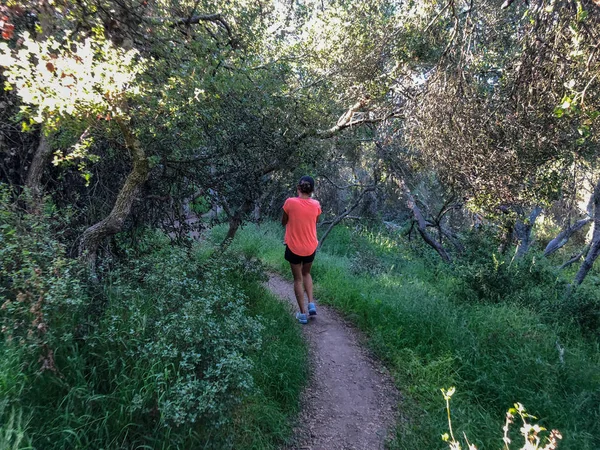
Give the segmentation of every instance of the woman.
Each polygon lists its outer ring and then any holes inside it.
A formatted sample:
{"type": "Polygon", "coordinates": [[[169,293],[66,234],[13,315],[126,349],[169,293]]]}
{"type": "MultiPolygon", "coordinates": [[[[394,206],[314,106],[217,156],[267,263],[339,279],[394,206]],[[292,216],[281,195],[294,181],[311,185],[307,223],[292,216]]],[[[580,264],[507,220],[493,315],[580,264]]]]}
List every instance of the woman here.
{"type": "Polygon", "coordinates": [[[297,186],[297,197],[289,198],[285,201],[283,208],[282,225],[286,227],[284,241],[286,245],[285,258],[290,264],[294,280],[294,290],[300,311],[296,316],[299,322],[303,324],[308,323],[308,315],[316,315],[316,308],[314,303],[312,278],[310,272],[318,244],[316,229],[317,218],[321,213],[321,208],[319,202],[311,198],[314,188],[314,179],[309,176],[302,176],[297,186]],[[308,309],[304,303],[304,289],[308,298],[308,309]]]}

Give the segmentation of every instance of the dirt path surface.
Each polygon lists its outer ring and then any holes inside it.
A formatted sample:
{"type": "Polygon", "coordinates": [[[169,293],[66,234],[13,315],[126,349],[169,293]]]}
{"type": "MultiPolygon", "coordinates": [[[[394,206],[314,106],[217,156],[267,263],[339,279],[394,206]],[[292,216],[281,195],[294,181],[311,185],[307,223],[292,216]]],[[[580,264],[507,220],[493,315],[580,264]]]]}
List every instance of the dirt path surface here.
{"type": "MultiPolygon", "coordinates": [[[[316,450],[373,450],[384,449],[386,440],[392,437],[399,395],[386,371],[381,364],[374,360],[360,344],[360,334],[351,327],[332,309],[319,305],[317,300],[318,315],[311,318],[308,325],[302,327],[304,336],[308,339],[312,364],[312,376],[303,395],[302,410],[291,449],[316,450]]],[[[298,310],[291,282],[271,273],[267,287],[276,295],[289,302],[294,312],[298,310]]]]}

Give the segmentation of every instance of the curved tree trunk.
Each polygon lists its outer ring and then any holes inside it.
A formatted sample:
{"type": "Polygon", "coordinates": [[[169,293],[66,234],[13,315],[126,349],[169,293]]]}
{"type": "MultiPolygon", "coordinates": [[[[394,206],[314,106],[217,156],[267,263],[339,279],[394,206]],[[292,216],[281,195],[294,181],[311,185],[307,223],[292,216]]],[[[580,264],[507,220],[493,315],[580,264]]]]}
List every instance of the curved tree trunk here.
{"type": "Polygon", "coordinates": [[[222,250],[226,249],[233,240],[239,228],[242,223],[242,219],[241,214],[237,214],[229,219],[229,227],[226,236],[221,244],[221,248],[222,250]]]}
{"type": "Polygon", "coordinates": [[[229,217],[229,226],[227,234],[220,247],[222,251],[226,250],[229,245],[233,240],[239,228],[243,222],[244,216],[251,210],[253,205],[253,201],[249,199],[246,199],[240,209],[233,214],[230,213],[229,207],[225,207],[225,210],[229,217]]]}
{"type": "Polygon", "coordinates": [[[592,199],[594,208],[593,219],[593,223],[594,229],[589,250],[578,272],[575,277],[574,281],[576,285],[580,285],[583,281],[592,267],[600,252],[600,179],[595,187],[592,199]]]}
{"type": "Polygon", "coordinates": [[[139,142],[132,132],[128,124],[117,118],[116,120],[124,137],[126,146],[131,152],[133,167],[120,190],[112,210],[106,218],[85,230],[81,239],[79,247],[79,255],[89,264],[93,275],[95,274],[95,266],[98,248],[102,241],[107,237],[121,231],[124,222],[131,210],[133,203],[143,184],[147,181],[150,169],[148,160],[139,142]]]}
{"type": "Polygon", "coordinates": [[[420,209],[417,205],[415,200],[407,186],[403,185],[404,192],[408,199],[407,204],[413,213],[418,232],[426,243],[432,247],[445,262],[451,262],[451,258],[442,244],[433,237],[427,230],[427,222],[423,216],[420,209]]]}

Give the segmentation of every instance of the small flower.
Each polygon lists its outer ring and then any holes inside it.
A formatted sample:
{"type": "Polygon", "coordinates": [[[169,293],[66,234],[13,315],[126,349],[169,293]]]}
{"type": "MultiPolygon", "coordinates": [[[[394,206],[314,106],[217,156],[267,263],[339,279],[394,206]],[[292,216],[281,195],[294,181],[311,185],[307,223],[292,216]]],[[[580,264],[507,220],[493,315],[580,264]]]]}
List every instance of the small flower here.
{"type": "Polygon", "coordinates": [[[446,392],[446,390],[442,388],[441,391],[443,393],[445,401],[446,400],[450,400],[452,396],[455,392],[456,388],[454,387],[450,387],[446,392]]]}

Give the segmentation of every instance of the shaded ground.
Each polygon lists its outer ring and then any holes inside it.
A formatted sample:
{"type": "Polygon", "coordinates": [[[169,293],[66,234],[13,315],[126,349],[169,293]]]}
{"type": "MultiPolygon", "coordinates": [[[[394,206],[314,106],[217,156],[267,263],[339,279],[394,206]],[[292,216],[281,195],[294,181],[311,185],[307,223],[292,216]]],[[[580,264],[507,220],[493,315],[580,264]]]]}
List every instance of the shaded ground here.
{"type": "MultiPolygon", "coordinates": [[[[392,438],[399,395],[393,384],[389,375],[383,366],[372,358],[360,344],[359,333],[347,324],[335,311],[319,304],[317,300],[318,315],[311,318],[308,325],[302,327],[304,336],[308,339],[312,364],[312,377],[303,395],[302,410],[290,449],[321,450],[371,450],[384,449],[386,440],[392,438]]],[[[294,295],[292,283],[270,273],[268,288],[277,296],[289,302],[293,312],[298,310],[294,295]]]]}

